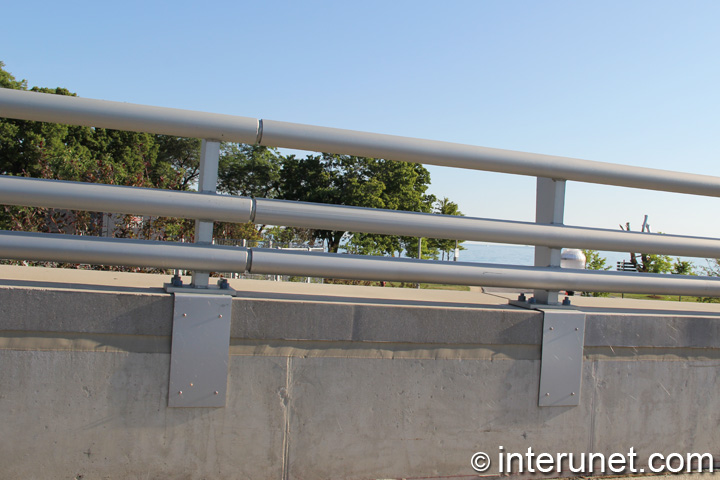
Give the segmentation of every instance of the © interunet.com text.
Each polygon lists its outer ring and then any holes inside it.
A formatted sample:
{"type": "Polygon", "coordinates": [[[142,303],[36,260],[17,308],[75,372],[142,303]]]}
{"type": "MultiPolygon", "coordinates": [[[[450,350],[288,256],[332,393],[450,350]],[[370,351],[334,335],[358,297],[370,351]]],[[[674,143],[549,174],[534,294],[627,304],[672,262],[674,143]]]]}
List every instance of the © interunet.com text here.
{"type": "MultiPolygon", "coordinates": [[[[632,446],[626,453],[612,453],[608,455],[600,453],[535,453],[531,447],[524,453],[506,451],[503,446],[499,446],[495,464],[499,473],[556,473],[567,472],[587,474],[596,473],[674,473],[713,472],[714,460],[711,453],[651,453],[644,461],[638,460],[639,455],[632,446]]],[[[489,470],[494,462],[486,452],[476,452],[471,458],[471,467],[478,472],[484,472],[489,470]]]]}

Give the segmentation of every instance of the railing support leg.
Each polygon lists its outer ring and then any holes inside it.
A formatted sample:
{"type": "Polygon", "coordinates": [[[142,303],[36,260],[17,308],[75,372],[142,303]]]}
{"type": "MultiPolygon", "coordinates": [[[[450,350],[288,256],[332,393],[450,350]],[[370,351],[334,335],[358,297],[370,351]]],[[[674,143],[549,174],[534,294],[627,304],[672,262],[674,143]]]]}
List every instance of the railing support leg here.
{"type": "MultiPolygon", "coordinates": [[[[547,178],[537,177],[536,207],[536,224],[554,224],[559,225],[563,224],[566,181],[547,178]]],[[[543,267],[555,267],[560,268],[561,258],[561,249],[538,246],[535,246],[534,266],[543,267]]],[[[557,291],[535,290],[534,295],[537,303],[551,305],[559,304],[557,291]]]]}
{"type": "MultiPolygon", "coordinates": [[[[165,290],[174,294],[174,306],[168,399],[168,407],[225,407],[228,370],[228,353],[232,312],[232,297],[236,293],[227,283],[209,286],[209,271],[192,271],[192,287],[182,287],[182,282],[178,285],[166,285],[165,290]]],[[[203,140],[201,146],[200,168],[198,191],[203,194],[216,195],[220,149],[220,141],[203,140]]],[[[210,245],[213,240],[213,220],[198,218],[195,224],[195,244],[210,245]]]]}
{"type": "MultiPolygon", "coordinates": [[[[220,141],[203,140],[201,146],[200,170],[198,186],[198,192],[215,195],[217,186],[220,149],[220,141]]],[[[195,226],[195,244],[211,244],[213,237],[213,222],[197,219],[195,226]]],[[[194,271],[192,284],[194,288],[208,288],[209,282],[209,272],[194,271]]]]}

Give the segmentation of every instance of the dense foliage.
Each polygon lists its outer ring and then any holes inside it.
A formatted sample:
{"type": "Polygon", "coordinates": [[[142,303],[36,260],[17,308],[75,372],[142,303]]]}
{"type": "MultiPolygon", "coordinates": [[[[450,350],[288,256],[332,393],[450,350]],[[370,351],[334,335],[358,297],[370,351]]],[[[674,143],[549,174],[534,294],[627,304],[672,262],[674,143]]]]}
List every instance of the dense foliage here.
{"type": "MultiPolygon", "coordinates": [[[[64,180],[183,190],[192,188],[199,174],[200,140],[96,128],[0,118],[0,174],[64,180]]],[[[246,196],[452,215],[461,215],[456,204],[446,198],[439,202],[427,192],[430,182],[429,172],[421,165],[370,158],[322,153],[299,158],[294,155],[283,155],[276,149],[259,145],[222,144],[218,188],[223,193],[246,196]]],[[[193,221],[176,219],[139,218],[127,215],[108,216],[100,213],[6,206],[0,212],[0,229],[192,241],[193,221]]],[[[216,222],[214,232],[217,239],[231,242],[272,240],[282,243],[321,243],[332,253],[343,248],[352,253],[417,257],[417,239],[386,235],[216,222]]],[[[423,242],[423,258],[437,258],[440,252],[449,258],[449,251],[455,248],[455,240],[431,240],[423,242]]],[[[27,90],[27,81],[15,79],[0,61],[0,87],[27,90]]],[[[59,95],[76,95],[67,89],[32,87],[31,91],[59,95]]]]}

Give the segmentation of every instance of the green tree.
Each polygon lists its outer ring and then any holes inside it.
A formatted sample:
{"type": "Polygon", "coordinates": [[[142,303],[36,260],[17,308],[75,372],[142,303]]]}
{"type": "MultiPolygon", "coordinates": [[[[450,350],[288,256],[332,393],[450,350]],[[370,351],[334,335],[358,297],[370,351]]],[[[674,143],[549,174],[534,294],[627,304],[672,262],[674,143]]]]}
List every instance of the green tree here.
{"type": "Polygon", "coordinates": [[[0,60],[0,87],[10,89],[27,90],[27,80],[24,79],[19,81],[15,79],[15,77],[4,69],[5,63],[0,60]]]}
{"type": "Polygon", "coordinates": [[[706,259],[707,263],[707,267],[701,267],[701,270],[704,275],[709,276],[720,277],[720,259],[706,259]]]}
{"type": "Polygon", "coordinates": [[[672,268],[672,273],[680,275],[696,275],[695,266],[692,262],[688,261],[684,261],[679,258],[677,258],[672,268]]]}
{"type": "MultiPolygon", "coordinates": [[[[456,203],[452,202],[447,196],[434,202],[434,213],[441,215],[460,216],[464,216],[462,212],[460,212],[459,207],[456,203]]],[[[450,260],[450,252],[454,251],[456,244],[456,240],[448,239],[427,239],[430,246],[440,251],[442,255],[441,260],[450,260]]],[[[461,244],[465,241],[463,240],[457,241],[457,246],[459,250],[465,250],[461,244]]]]}
{"type": "Polygon", "coordinates": [[[244,223],[214,222],[214,229],[213,234],[214,238],[219,239],[222,244],[223,240],[230,241],[232,245],[237,245],[239,240],[245,240],[249,242],[247,246],[254,246],[258,241],[263,240],[263,236],[257,230],[254,224],[250,222],[244,223]]]}
{"type": "MultiPolygon", "coordinates": [[[[30,176],[43,178],[186,190],[196,181],[198,174],[200,140],[40,122],[0,119],[0,174],[30,176]]],[[[426,193],[430,182],[429,172],[422,165],[356,156],[327,154],[309,155],[304,159],[280,155],[276,149],[255,145],[223,144],[219,172],[219,191],[237,195],[429,213],[436,198],[426,193]]],[[[286,228],[274,233],[283,237],[308,242],[323,240],[331,252],[337,252],[342,243],[358,253],[416,256],[417,239],[367,233],[286,228]]],[[[38,210],[7,207],[0,211],[0,222],[5,227],[43,230],[68,219],[53,219],[56,212],[46,212],[37,216],[38,210]]],[[[191,222],[156,219],[155,223],[161,231],[149,232],[146,221],[141,231],[159,237],[192,239],[187,227],[191,222]]],[[[252,227],[248,224],[218,224],[215,231],[218,236],[247,238],[260,236],[264,226],[252,227]]],[[[0,61],[0,87],[27,90],[27,81],[15,79],[0,61]]],[[[37,92],[61,95],[76,95],[66,89],[32,87],[37,92]]],[[[423,256],[436,256],[440,244],[425,243],[423,256]]],[[[98,228],[80,225],[77,230],[91,235],[98,228]]],[[[81,223],[81,213],[75,220],[81,223]]],[[[127,231],[137,232],[137,226],[127,231]]]]}
{"type": "MultiPolygon", "coordinates": [[[[178,144],[186,140],[142,133],[0,118],[0,173],[51,179],[161,188],[186,189],[188,184],[184,179],[175,154],[169,150],[179,151],[178,144]]],[[[60,232],[87,235],[108,234],[108,217],[98,213],[5,206],[0,211],[0,224],[3,228],[45,232],[60,232]]],[[[192,222],[188,220],[147,218],[139,222],[132,216],[112,215],[113,235],[118,236],[139,236],[147,238],[192,238],[192,222]]],[[[16,81],[0,61],[0,85],[5,88],[27,90],[27,81],[16,81]]],[[[48,88],[32,87],[37,93],[74,96],[75,94],[64,88],[48,88]]]]}
{"type": "Polygon", "coordinates": [[[585,268],[591,270],[608,270],[612,267],[606,265],[607,259],[600,256],[599,252],[595,250],[582,250],[582,251],[586,258],[585,268]]]}
{"type": "MultiPolygon", "coordinates": [[[[67,125],[0,118],[0,174],[19,175],[26,173],[37,177],[41,158],[50,158],[62,156],[67,148],[72,148],[76,153],[83,154],[88,152],[74,141],[85,136],[83,132],[91,131],[85,127],[71,127],[67,125]]],[[[42,93],[75,96],[74,94],[63,88],[51,89],[34,87],[30,90],[42,93]]],[[[17,87],[18,83],[6,82],[17,87]]],[[[11,77],[8,73],[3,71],[6,77],[11,77]]],[[[24,80],[19,86],[25,87],[24,80]]]]}
{"type": "MultiPolygon", "coordinates": [[[[354,156],[322,153],[299,158],[294,155],[281,156],[276,149],[254,145],[225,144],[222,150],[219,177],[220,190],[232,194],[262,198],[278,198],[296,201],[400,210],[429,212],[434,198],[425,193],[429,183],[429,172],[420,165],[354,156]]],[[[282,231],[282,237],[311,243],[315,240],[323,241],[331,252],[337,252],[342,244],[346,244],[349,251],[356,253],[399,255],[405,248],[406,239],[395,236],[353,232],[293,228],[282,231]]],[[[279,235],[278,231],[273,230],[274,235],[279,235]]],[[[263,231],[263,225],[257,231],[263,231]]]]}
{"type": "Polygon", "coordinates": [[[219,190],[234,195],[259,198],[276,198],[279,192],[280,182],[281,157],[276,149],[263,146],[229,143],[224,143],[222,147],[218,177],[219,183],[219,190]]]}
{"type": "MultiPolygon", "coordinates": [[[[651,254],[630,252],[630,260],[638,272],[645,273],[669,273],[673,270],[673,266],[671,257],[666,255],[651,254]]],[[[629,222],[627,222],[624,228],[620,225],[621,230],[631,231],[631,227],[629,222]]],[[[647,229],[647,233],[650,234],[649,228],[643,223],[643,232],[647,229]]]]}
{"type": "MultiPolygon", "coordinates": [[[[435,197],[426,193],[430,183],[430,172],[421,165],[382,159],[364,159],[368,168],[368,176],[380,188],[370,192],[377,192],[377,196],[357,205],[362,206],[404,211],[428,213],[432,212],[432,206],[435,201],[435,197]]],[[[399,256],[403,254],[413,258],[417,257],[417,238],[357,232],[351,235],[348,245],[357,249],[357,253],[379,255],[399,256]]],[[[436,258],[438,253],[436,248],[424,240],[422,254],[423,258],[436,258]]]]}
{"type": "MultiPolygon", "coordinates": [[[[281,176],[282,189],[279,198],[308,202],[380,208],[385,207],[382,195],[385,185],[375,173],[376,160],[360,157],[324,153],[319,155],[309,155],[302,160],[292,155],[283,158],[281,176]]],[[[313,237],[326,243],[329,252],[337,252],[347,232],[338,230],[313,230],[313,237]]]]}
{"type": "Polygon", "coordinates": [[[158,148],[156,161],[158,166],[156,174],[156,181],[162,180],[162,175],[172,176],[173,174],[179,177],[177,189],[182,190],[189,190],[192,185],[198,180],[199,174],[201,143],[201,139],[177,137],[162,135],[154,135],[154,142],[158,148]]]}
{"type": "MultiPolygon", "coordinates": [[[[666,255],[648,254],[640,254],[641,261],[639,263],[636,256],[634,262],[639,272],[654,273],[670,273],[673,268],[672,260],[670,256],[666,255]]],[[[632,257],[630,261],[633,261],[632,257]]]]}
{"type": "MultiPolygon", "coordinates": [[[[596,270],[607,271],[612,267],[606,265],[607,259],[600,256],[599,252],[595,250],[587,250],[583,249],[582,251],[586,258],[585,268],[589,270],[596,270]]],[[[605,297],[609,296],[608,292],[583,292],[582,296],[605,297]]]]}
{"type": "MultiPolygon", "coordinates": [[[[720,259],[706,259],[707,265],[703,267],[699,267],[699,270],[702,275],[713,277],[720,277],[720,259]]],[[[711,303],[715,303],[720,302],[720,298],[716,297],[698,297],[697,300],[698,302],[711,303]]]]}

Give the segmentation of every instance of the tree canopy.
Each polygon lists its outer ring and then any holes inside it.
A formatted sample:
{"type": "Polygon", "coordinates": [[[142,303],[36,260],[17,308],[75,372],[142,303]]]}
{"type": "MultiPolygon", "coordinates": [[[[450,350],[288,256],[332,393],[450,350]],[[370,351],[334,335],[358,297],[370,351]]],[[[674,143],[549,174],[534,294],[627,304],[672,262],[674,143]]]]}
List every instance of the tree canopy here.
{"type": "MultiPolygon", "coordinates": [[[[0,118],[0,174],[78,181],[187,190],[196,183],[199,171],[200,140],[106,129],[0,118]]],[[[303,158],[293,155],[283,155],[277,149],[256,145],[224,143],[221,149],[218,187],[220,192],[235,195],[451,215],[461,215],[456,204],[445,198],[440,201],[427,192],[430,182],[430,172],[421,165],[382,159],[324,153],[309,154],[303,158]]],[[[266,232],[269,237],[284,241],[323,242],[330,252],[337,252],[341,247],[359,254],[417,256],[417,238],[356,232],[317,230],[274,226],[266,232]]],[[[48,231],[50,224],[68,223],[68,218],[54,219],[55,211],[6,206],[0,217],[0,227],[48,231]]],[[[216,222],[215,233],[218,237],[253,240],[261,239],[265,226],[229,224],[216,222]]],[[[435,240],[423,241],[423,258],[434,258],[455,248],[455,240],[435,240]]],[[[191,222],[165,222],[160,227],[169,234],[160,237],[192,239],[191,222]]],[[[28,90],[28,81],[15,79],[0,61],[0,87],[28,90]]],[[[76,96],[69,89],[32,87],[32,91],[58,95],[76,96]]],[[[84,225],[76,218],[82,234],[95,234],[93,223],[98,217],[90,215],[84,225]]]]}
{"type": "MultiPolygon", "coordinates": [[[[282,155],[276,150],[267,147],[229,144],[223,146],[220,173],[220,187],[225,192],[247,196],[319,203],[422,212],[431,212],[435,197],[426,193],[430,180],[429,171],[420,165],[363,157],[323,153],[319,154],[308,154],[304,159],[293,155],[282,155]]],[[[352,253],[398,255],[406,248],[402,237],[342,231],[312,230],[292,228],[281,232],[274,228],[272,235],[277,238],[324,242],[330,252],[337,252],[342,244],[352,253]]]]}

